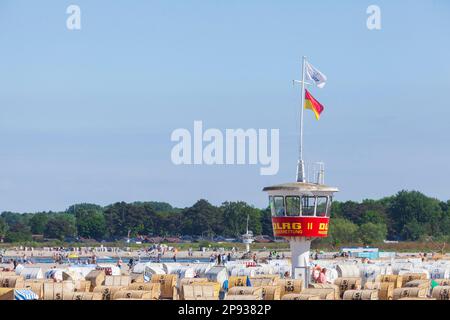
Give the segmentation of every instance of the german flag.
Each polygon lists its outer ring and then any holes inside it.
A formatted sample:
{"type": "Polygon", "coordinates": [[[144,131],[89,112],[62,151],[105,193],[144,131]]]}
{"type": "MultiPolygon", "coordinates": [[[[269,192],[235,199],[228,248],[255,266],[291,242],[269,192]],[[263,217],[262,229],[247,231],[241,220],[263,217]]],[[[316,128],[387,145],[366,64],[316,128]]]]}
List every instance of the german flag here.
{"type": "Polygon", "coordinates": [[[305,101],[304,108],[312,110],[315,114],[317,120],[321,119],[320,118],[320,115],[324,109],[323,105],[321,105],[305,88],[305,101]]]}

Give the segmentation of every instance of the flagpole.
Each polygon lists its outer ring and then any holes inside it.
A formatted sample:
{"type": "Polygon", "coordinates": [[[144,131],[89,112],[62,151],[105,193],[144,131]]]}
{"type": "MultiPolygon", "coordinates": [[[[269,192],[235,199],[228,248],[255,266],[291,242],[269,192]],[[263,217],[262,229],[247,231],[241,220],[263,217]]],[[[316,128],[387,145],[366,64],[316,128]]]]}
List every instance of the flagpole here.
{"type": "Polygon", "coordinates": [[[297,182],[306,182],[305,179],[305,170],[303,158],[303,122],[304,111],[305,89],[305,66],[306,56],[303,56],[302,61],[302,70],[301,93],[301,103],[300,110],[301,108],[300,117],[300,130],[299,153],[299,158],[297,166],[297,182]]]}

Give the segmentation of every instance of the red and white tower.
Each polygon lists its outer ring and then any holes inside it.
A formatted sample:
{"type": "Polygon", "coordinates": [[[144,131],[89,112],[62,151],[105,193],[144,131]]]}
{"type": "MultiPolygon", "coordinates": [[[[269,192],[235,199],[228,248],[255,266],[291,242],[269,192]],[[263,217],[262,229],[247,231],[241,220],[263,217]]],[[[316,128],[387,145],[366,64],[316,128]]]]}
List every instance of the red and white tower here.
{"type": "Polygon", "coordinates": [[[318,163],[318,169],[313,176],[315,181],[308,181],[305,177],[305,167],[303,159],[303,119],[305,84],[310,84],[305,81],[305,66],[306,58],[303,56],[303,68],[302,81],[294,81],[302,84],[302,90],[300,126],[299,160],[297,166],[297,181],[295,182],[266,187],[262,190],[268,193],[272,217],[272,221],[274,236],[285,238],[290,244],[292,264],[292,278],[303,278],[303,285],[307,286],[310,278],[309,261],[311,241],[315,238],[327,237],[330,217],[331,205],[334,193],[339,191],[337,188],[324,185],[324,167],[323,163],[318,163]]]}

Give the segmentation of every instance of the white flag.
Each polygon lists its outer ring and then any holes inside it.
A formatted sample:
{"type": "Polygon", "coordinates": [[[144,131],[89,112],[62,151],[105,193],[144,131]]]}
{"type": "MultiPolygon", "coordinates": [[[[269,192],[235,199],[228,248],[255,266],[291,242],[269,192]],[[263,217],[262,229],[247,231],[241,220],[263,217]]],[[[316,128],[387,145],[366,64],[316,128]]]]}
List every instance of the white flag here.
{"type": "Polygon", "coordinates": [[[326,85],[327,77],[322,73],[310,64],[309,62],[305,61],[306,76],[307,76],[309,80],[314,81],[317,86],[317,87],[322,88],[326,85]]]}

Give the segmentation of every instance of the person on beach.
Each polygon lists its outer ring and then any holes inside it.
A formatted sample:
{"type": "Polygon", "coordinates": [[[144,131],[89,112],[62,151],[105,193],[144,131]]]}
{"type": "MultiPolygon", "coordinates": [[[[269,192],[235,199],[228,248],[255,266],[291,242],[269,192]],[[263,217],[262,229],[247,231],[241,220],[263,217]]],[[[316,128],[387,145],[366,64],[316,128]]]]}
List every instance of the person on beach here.
{"type": "Polygon", "coordinates": [[[178,249],[174,248],[173,261],[176,262],[177,260],[177,250],[178,249]]]}
{"type": "Polygon", "coordinates": [[[319,265],[315,264],[313,269],[312,276],[315,283],[319,283],[319,279],[322,268],[319,265]]]}
{"type": "Polygon", "coordinates": [[[326,268],[322,268],[322,270],[320,272],[318,279],[317,278],[317,283],[324,284],[328,283],[327,282],[326,273],[326,268]]]}

